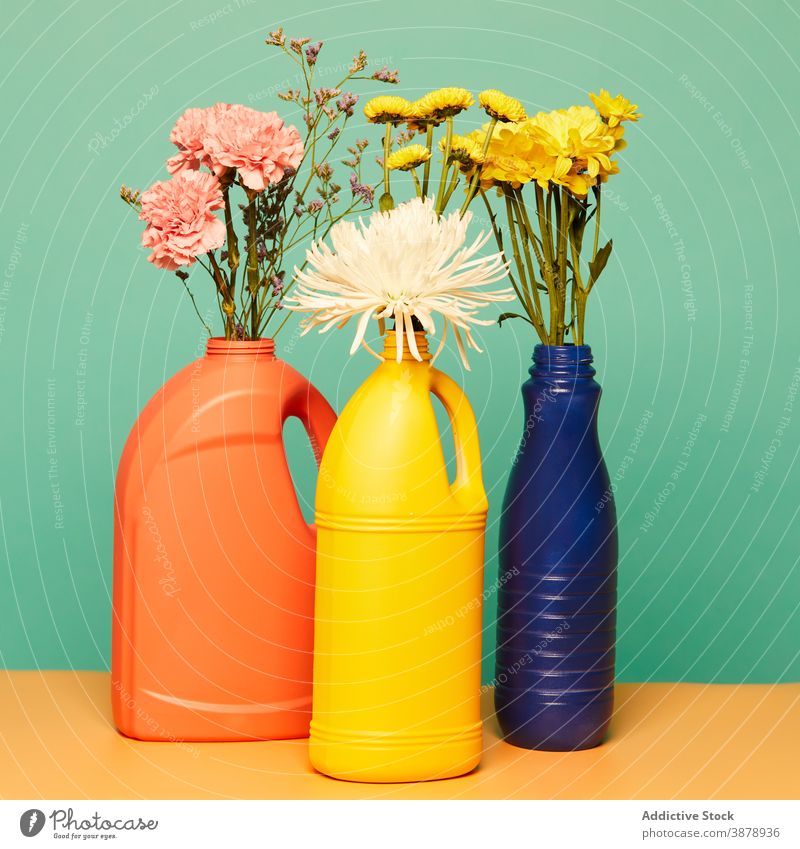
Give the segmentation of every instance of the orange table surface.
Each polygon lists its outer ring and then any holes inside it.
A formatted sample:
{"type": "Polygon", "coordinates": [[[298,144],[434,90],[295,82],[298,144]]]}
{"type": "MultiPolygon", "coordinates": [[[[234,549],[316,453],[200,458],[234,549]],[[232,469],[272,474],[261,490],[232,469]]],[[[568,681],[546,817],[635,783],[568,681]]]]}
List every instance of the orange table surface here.
{"type": "Polygon", "coordinates": [[[315,773],[307,761],[305,740],[246,743],[147,743],[124,738],[116,732],[111,718],[108,674],[100,672],[54,672],[18,671],[0,673],[0,797],[38,799],[194,798],[321,799],[386,798],[445,799],[475,798],[496,799],[797,799],[800,795],[800,685],[618,684],[615,715],[608,741],[597,749],[572,753],[531,752],[503,743],[492,713],[491,691],[484,694],[484,754],[480,768],[468,776],[443,781],[412,784],[374,785],[336,781],[315,773]]]}

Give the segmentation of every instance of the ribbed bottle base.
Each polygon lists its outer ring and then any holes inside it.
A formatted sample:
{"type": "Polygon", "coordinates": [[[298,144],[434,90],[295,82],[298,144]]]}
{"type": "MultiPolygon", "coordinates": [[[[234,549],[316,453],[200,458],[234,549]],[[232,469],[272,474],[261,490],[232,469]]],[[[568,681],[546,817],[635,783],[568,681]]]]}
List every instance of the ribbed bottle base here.
{"type": "Polygon", "coordinates": [[[598,690],[574,691],[564,693],[527,691],[507,687],[497,686],[495,690],[495,704],[498,722],[507,743],[524,748],[551,751],[576,751],[595,747],[602,743],[608,729],[613,709],[613,686],[598,690]]]}
{"type": "Polygon", "coordinates": [[[415,782],[450,778],[468,773],[478,766],[482,748],[482,723],[477,723],[473,726],[463,729],[422,734],[383,733],[371,731],[341,732],[312,720],[309,744],[309,754],[312,765],[320,772],[337,779],[373,783],[415,782]]]}

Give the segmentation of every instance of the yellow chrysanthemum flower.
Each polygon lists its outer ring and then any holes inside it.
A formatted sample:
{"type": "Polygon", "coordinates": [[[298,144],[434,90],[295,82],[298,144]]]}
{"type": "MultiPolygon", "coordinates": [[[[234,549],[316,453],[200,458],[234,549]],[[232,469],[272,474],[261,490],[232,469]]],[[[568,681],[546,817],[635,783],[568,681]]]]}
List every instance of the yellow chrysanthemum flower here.
{"type": "Polygon", "coordinates": [[[428,93],[423,96],[413,103],[413,122],[418,128],[427,124],[439,124],[447,118],[458,114],[473,105],[474,100],[470,92],[466,89],[454,87],[446,87],[428,93]]]}
{"type": "Polygon", "coordinates": [[[391,154],[387,160],[387,166],[389,170],[394,170],[409,171],[423,164],[431,158],[431,153],[425,146],[417,144],[412,144],[399,149],[391,154]]]}
{"type": "Polygon", "coordinates": [[[511,122],[515,123],[525,120],[526,116],[524,108],[520,102],[498,90],[484,90],[479,95],[479,104],[489,116],[503,123],[511,122]]]}
{"type": "MultiPolygon", "coordinates": [[[[551,170],[549,161],[542,147],[526,132],[523,124],[508,124],[496,126],[487,150],[480,177],[481,188],[485,189],[502,184],[509,184],[515,188],[536,179],[547,186],[551,170]]],[[[482,150],[489,127],[488,123],[480,130],[473,131],[467,138],[482,150]]]]}
{"type": "Polygon", "coordinates": [[[384,95],[370,99],[364,107],[364,115],[370,123],[400,123],[408,119],[412,114],[412,104],[406,99],[398,96],[384,95]]]}
{"type": "Polygon", "coordinates": [[[611,97],[609,91],[601,88],[598,96],[589,92],[589,97],[599,113],[605,120],[609,127],[614,128],[623,121],[637,121],[643,116],[635,110],[639,107],[629,102],[626,98],[619,94],[615,97],[611,97]]]}
{"type": "MultiPolygon", "coordinates": [[[[454,134],[451,139],[450,157],[456,161],[463,170],[469,170],[476,165],[483,163],[485,159],[482,148],[482,140],[480,144],[473,137],[454,134]]],[[[439,148],[443,153],[446,148],[446,139],[442,138],[439,143],[439,148]]]]}
{"type": "Polygon", "coordinates": [[[567,109],[554,110],[548,113],[542,112],[525,122],[525,131],[541,145],[546,155],[554,159],[551,179],[554,183],[565,186],[576,195],[585,195],[590,187],[596,184],[598,175],[602,172],[606,175],[614,172],[610,156],[622,141],[601,119],[598,113],[590,107],[572,106],[567,109]]]}

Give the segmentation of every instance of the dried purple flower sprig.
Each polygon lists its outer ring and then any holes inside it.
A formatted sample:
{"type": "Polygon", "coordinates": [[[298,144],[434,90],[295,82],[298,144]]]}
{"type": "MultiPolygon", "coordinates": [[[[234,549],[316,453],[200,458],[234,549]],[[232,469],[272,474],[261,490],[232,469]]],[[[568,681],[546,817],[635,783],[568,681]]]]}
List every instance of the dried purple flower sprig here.
{"type": "Polygon", "coordinates": [[[370,78],[377,81],[392,84],[397,84],[399,81],[398,70],[389,70],[388,66],[384,65],[382,68],[372,74],[370,78]]]}
{"type": "MultiPolygon", "coordinates": [[[[367,54],[362,49],[355,55],[342,79],[332,86],[316,85],[315,74],[321,73],[318,62],[325,43],[305,37],[288,38],[281,28],[269,33],[266,44],[277,48],[299,66],[300,88],[291,88],[277,95],[281,99],[298,105],[306,131],[304,142],[305,155],[300,169],[263,193],[258,209],[257,252],[262,279],[270,283],[259,290],[265,302],[257,311],[264,316],[264,328],[292,287],[296,278],[287,279],[283,267],[284,258],[291,249],[308,241],[324,239],[332,225],[354,211],[372,208],[375,190],[361,181],[361,161],[368,141],[360,139],[347,149],[350,155],[341,161],[349,170],[350,201],[346,204],[341,201],[342,187],[334,180],[333,152],[349,119],[353,117],[359,97],[348,88],[354,80],[371,80],[392,84],[398,83],[398,72],[384,67],[369,75],[367,54]]],[[[278,333],[286,319],[275,329],[278,333]]]]}
{"type": "Polygon", "coordinates": [[[323,45],[323,41],[320,41],[315,44],[307,46],[305,51],[306,61],[309,66],[315,65],[320,51],[323,45]]]}

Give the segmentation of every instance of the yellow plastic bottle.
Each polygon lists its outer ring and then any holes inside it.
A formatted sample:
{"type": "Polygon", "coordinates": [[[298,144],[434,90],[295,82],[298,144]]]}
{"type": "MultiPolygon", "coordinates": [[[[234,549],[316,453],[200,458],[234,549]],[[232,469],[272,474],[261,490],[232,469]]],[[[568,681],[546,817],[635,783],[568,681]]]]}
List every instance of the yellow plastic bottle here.
{"type": "Polygon", "coordinates": [[[316,497],[317,555],[314,676],[309,758],[316,770],[340,779],[370,782],[405,782],[453,777],[471,771],[479,764],[482,742],[480,709],[481,613],[486,512],[476,420],[464,394],[450,378],[431,366],[424,333],[414,334],[422,362],[411,357],[406,342],[402,362],[396,362],[395,334],[386,334],[384,360],[347,404],[331,434],[321,465],[316,497]],[[450,415],[458,465],[454,482],[449,482],[430,393],[438,397],[450,415]]]}

